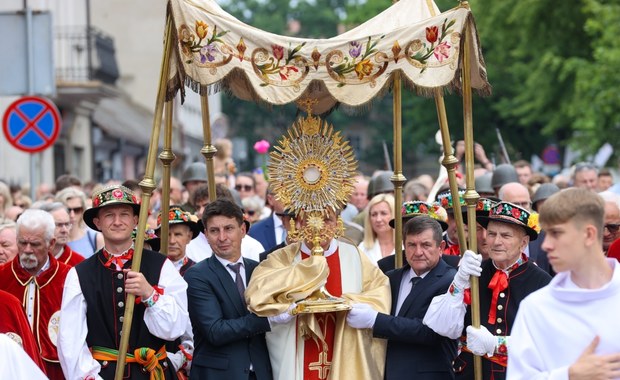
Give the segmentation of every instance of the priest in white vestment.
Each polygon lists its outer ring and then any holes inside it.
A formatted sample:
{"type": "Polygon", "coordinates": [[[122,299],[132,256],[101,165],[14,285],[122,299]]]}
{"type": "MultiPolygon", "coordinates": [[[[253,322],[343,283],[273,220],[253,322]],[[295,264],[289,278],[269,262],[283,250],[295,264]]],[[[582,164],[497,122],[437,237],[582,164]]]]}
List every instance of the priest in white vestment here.
{"type": "MultiPolygon", "coordinates": [[[[384,373],[386,340],[372,337],[372,330],[359,330],[349,327],[346,323],[347,311],[290,315],[297,302],[324,286],[331,295],[353,302],[369,303],[379,312],[390,313],[391,301],[388,278],[363,254],[354,246],[331,238],[321,241],[323,255],[311,255],[312,243],[307,241],[292,244],[272,253],[255,269],[245,294],[249,309],[260,316],[279,316],[281,323],[272,325],[272,330],[266,336],[275,380],[345,379],[370,380],[382,379],[384,373]]],[[[337,215],[330,211],[324,220],[326,230],[334,227],[337,223],[337,215]]],[[[302,219],[300,229],[305,224],[302,219]]]]}

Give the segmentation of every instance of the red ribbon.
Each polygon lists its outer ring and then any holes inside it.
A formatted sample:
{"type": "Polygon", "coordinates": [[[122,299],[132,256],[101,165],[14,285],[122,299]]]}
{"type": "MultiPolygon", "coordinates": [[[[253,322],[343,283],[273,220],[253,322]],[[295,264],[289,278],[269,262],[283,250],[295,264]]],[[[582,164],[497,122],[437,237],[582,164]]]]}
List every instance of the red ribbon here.
{"type": "Polygon", "coordinates": [[[488,321],[489,324],[495,324],[496,320],[496,314],[498,298],[500,292],[508,288],[508,276],[504,271],[500,270],[496,270],[488,286],[489,289],[493,290],[492,300],[489,312],[488,321]]]}
{"type": "Polygon", "coordinates": [[[121,255],[113,255],[106,251],[104,253],[108,259],[104,266],[108,268],[114,263],[115,265],[115,269],[121,270],[127,261],[132,259],[134,251],[133,249],[129,249],[127,252],[121,255]]]}
{"type": "Polygon", "coordinates": [[[450,255],[459,256],[460,254],[460,248],[458,244],[456,244],[445,248],[443,252],[443,254],[450,255]]]}

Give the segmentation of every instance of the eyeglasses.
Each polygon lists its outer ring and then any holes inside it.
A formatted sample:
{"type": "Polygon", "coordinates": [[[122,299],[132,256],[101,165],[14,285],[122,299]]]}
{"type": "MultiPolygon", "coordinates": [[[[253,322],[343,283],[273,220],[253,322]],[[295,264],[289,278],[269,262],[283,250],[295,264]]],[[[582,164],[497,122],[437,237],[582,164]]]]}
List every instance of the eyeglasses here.
{"type": "Polygon", "coordinates": [[[71,229],[72,225],[73,224],[69,222],[67,223],[56,223],[56,228],[60,228],[58,229],[64,228],[71,229]]]}
{"type": "Polygon", "coordinates": [[[609,223],[611,224],[605,224],[604,227],[605,228],[611,233],[614,234],[618,232],[620,228],[620,224],[613,224],[609,223]]]}
{"type": "Polygon", "coordinates": [[[247,210],[246,213],[250,216],[254,216],[256,212],[255,210],[247,210]]]}
{"type": "Polygon", "coordinates": [[[253,190],[253,186],[249,185],[242,185],[238,184],[236,185],[235,186],[235,190],[240,191],[249,191],[253,190]]]}
{"type": "Polygon", "coordinates": [[[74,212],[75,214],[83,212],[83,207],[75,207],[73,208],[67,208],[68,213],[74,212]]]}

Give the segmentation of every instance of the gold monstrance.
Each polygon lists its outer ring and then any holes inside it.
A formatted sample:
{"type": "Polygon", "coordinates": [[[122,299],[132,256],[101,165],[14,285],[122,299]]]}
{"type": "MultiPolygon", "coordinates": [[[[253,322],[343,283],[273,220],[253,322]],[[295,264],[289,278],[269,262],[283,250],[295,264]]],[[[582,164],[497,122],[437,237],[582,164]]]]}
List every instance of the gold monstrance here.
{"type": "MultiPolygon", "coordinates": [[[[336,227],[330,227],[324,223],[324,218],[330,213],[335,213],[346,205],[353,188],[353,178],[357,165],[353,152],[348,142],[344,140],[339,132],[334,132],[333,127],[320,118],[311,114],[311,107],[317,101],[306,99],[301,102],[307,110],[308,116],[299,118],[281,139],[270,156],[269,175],[276,198],[282,202],[285,208],[293,212],[297,217],[306,219],[306,225],[296,231],[293,219],[290,224],[289,238],[293,241],[301,241],[312,242],[311,255],[323,255],[323,249],[320,243],[342,236],[344,230],[342,221],[339,216],[336,227]]],[[[332,296],[323,286],[298,304],[295,313],[317,313],[349,310],[350,307],[343,298],[332,296]]]]}

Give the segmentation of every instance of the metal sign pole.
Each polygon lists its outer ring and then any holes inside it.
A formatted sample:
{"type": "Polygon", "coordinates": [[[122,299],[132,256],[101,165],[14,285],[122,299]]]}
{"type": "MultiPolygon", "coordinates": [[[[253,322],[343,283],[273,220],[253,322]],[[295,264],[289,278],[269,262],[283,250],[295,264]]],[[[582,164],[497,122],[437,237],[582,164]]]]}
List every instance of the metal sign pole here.
{"type": "MultiPolygon", "coordinates": [[[[32,9],[29,7],[28,0],[24,0],[24,9],[26,17],[26,31],[27,51],[27,55],[26,59],[27,63],[27,71],[28,91],[27,95],[34,95],[34,54],[33,31],[33,24],[32,9]]],[[[36,184],[36,176],[35,153],[31,153],[29,158],[30,168],[30,196],[33,202],[37,200],[35,198],[36,184]]]]}

